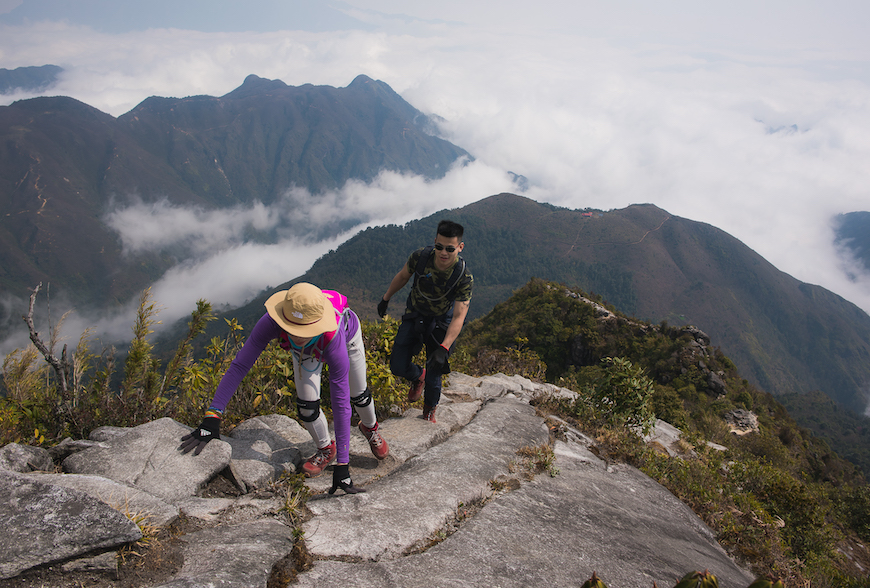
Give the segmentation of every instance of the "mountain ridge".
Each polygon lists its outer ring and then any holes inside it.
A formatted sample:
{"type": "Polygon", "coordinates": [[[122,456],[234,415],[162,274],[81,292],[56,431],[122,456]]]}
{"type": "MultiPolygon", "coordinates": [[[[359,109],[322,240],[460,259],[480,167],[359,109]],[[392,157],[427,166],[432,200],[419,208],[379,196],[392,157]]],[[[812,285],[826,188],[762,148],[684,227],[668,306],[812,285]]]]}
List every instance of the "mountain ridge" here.
{"type": "MultiPolygon", "coordinates": [[[[864,388],[870,381],[870,318],[860,308],[824,288],[801,282],[776,268],[736,238],[708,224],[677,217],[649,203],[610,211],[573,210],[555,207],[512,194],[498,194],[458,209],[437,213],[402,226],[375,227],[361,232],[315,262],[308,272],[271,290],[278,290],[301,280],[346,293],[360,317],[376,321],[375,307],[392,277],[413,250],[431,241],[439,218],[450,218],[466,225],[464,257],[475,277],[475,292],[469,313],[471,319],[481,316],[533,277],[574,285],[596,294],[625,313],[654,323],[691,324],[707,332],[753,384],[774,394],[820,390],[855,412],[864,412],[864,388]]],[[[265,291],[248,305],[229,313],[249,328],[261,314],[265,291]]],[[[389,310],[394,317],[403,310],[404,290],[392,299],[389,310]]]]}

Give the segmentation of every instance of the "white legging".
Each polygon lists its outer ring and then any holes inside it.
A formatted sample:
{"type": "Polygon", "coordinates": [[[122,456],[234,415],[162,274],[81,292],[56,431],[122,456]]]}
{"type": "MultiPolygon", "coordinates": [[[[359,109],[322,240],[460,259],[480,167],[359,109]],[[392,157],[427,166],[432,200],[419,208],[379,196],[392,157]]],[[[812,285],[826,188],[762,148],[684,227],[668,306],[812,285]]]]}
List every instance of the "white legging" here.
{"type": "MultiPolygon", "coordinates": [[[[322,362],[312,357],[307,357],[300,363],[296,353],[293,353],[294,380],[298,399],[305,401],[320,401],[322,362]]],[[[351,400],[359,396],[367,389],[366,374],[366,363],[361,326],[346,345],[349,358],[349,368],[348,381],[351,400]]],[[[331,440],[326,417],[320,410],[316,420],[310,422],[303,419],[303,423],[318,447],[324,447],[330,444],[331,440]]],[[[364,426],[373,427],[377,421],[373,402],[369,402],[367,406],[361,407],[351,402],[364,426]]],[[[300,416],[307,417],[314,413],[310,410],[300,409],[300,416]]]]}

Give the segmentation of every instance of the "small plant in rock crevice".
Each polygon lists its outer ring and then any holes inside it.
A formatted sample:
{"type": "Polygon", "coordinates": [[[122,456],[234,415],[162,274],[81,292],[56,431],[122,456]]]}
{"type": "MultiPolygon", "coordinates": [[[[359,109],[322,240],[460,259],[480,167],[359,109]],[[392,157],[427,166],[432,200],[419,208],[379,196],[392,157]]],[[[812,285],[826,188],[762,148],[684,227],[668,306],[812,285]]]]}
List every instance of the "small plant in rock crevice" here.
{"type": "Polygon", "coordinates": [[[551,477],[555,477],[560,473],[559,469],[555,466],[555,455],[552,446],[548,444],[544,444],[536,446],[526,446],[521,448],[516,452],[520,459],[509,464],[509,471],[516,473],[520,472],[528,479],[532,479],[536,474],[544,472],[548,473],[551,477]]]}

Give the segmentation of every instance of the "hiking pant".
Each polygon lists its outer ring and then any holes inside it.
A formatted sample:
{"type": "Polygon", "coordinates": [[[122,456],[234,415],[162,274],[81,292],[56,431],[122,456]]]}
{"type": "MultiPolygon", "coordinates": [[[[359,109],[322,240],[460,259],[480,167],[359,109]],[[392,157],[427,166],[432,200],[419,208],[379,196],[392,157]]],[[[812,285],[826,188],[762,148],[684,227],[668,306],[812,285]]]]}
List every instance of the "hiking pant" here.
{"type": "MultiPolygon", "coordinates": [[[[349,372],[348,377],[351,405],[356,411],[364,425],[371,427],[377,422],[373,402],[369,402],[364,406],[355,403],[353,398],[359,398],[367,391],[365,353],[361,326],[346,344],[349,360],[349,372]]],[[[300,363],[297,353],[293,353],[293,370],[297,396],[301,401],[315,401],[319,403],[321,395],[321,377],[323,364],[313,357],[307,357],[300,363]]],[[[306,421],[304,417],[310,417],[314,411],[300,408],[299,412],[303,419],[303,423],[319,448],[329,445],[331,439],[326,418],[322,411],[318,411],[318,418],[313,421],[306,421]]]]}
{"type": "MultiPolygon", "coordinates": [[[[390,369],[395,376],[405,378],[412,382],[417,381],[420,377],[423,368],[413,363],[413,359],[425,346],[427,357],[431,357],[433,351],[444,339],[449,322],[444,323],[444,317],[423,317],[411,315],[404,315],[394,340],[393,348],[390,358],[390,369]]],[[[427,365],[424,390],[424,401],[426,405],[433,407],[437,406],[440,400],[442,385],[442,372],[434,369],[427,365]]],[[[446,373],[449,372],[449,365],[445,365],[446,373]]]]}

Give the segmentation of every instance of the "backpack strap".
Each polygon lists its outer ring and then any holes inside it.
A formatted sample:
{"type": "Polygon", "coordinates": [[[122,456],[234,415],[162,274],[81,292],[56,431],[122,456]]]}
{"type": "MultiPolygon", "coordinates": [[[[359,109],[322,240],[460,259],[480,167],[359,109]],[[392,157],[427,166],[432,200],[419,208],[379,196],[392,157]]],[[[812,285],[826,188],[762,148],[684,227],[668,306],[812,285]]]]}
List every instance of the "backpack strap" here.
{"type": "MultiPolygon", "coordinates": [[[[417,263],[414,274],[414,280],[412,288],[417,288],[418,277],[423,277],[427,276],[426,267],[434,252],[434,245],[429,245],[422,250],[417,263]]],[[[459,255],[452,273],[448,281],[448,286],[444,296],[445,297],[451,293],[462,277],[464,273],[466,265],[464,259],[459,255]]]]}

